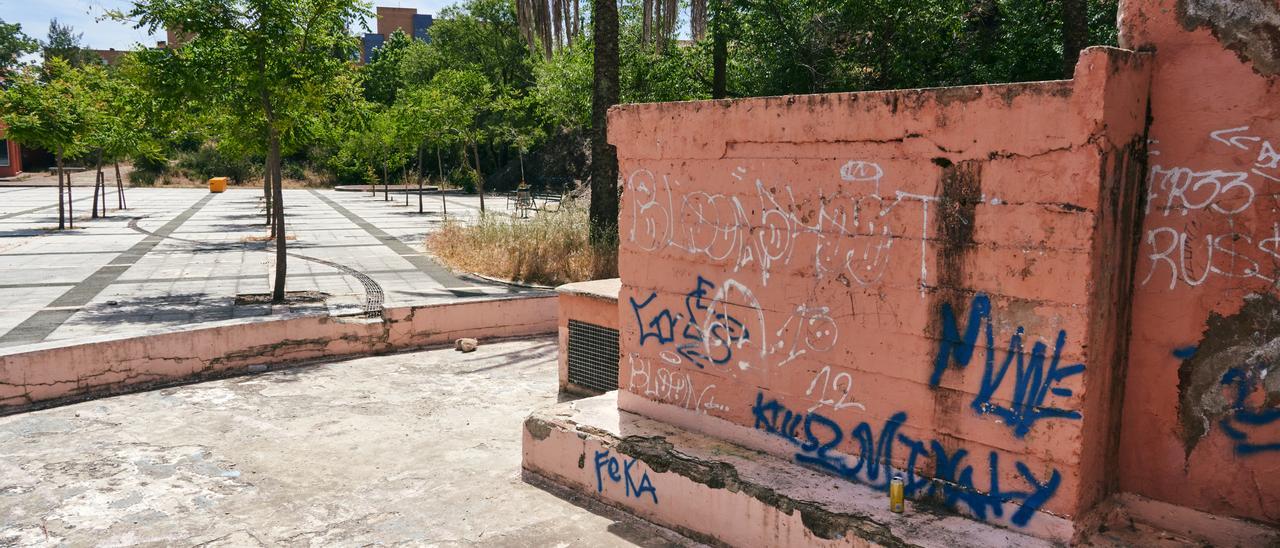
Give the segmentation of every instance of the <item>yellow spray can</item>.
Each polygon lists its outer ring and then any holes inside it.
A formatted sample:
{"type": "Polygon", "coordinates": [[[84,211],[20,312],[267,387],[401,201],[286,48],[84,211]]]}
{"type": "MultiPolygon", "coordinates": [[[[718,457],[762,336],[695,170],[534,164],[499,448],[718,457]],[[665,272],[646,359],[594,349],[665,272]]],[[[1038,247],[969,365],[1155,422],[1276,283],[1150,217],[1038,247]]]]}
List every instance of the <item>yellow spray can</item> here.
{"type": "Polygon", "coordinates": [[[905,487],[901,476],[895,476],[891,481],[889,490],[890,506],[890,510],[895,513],[903,513],[905,509],[905,487]]]}

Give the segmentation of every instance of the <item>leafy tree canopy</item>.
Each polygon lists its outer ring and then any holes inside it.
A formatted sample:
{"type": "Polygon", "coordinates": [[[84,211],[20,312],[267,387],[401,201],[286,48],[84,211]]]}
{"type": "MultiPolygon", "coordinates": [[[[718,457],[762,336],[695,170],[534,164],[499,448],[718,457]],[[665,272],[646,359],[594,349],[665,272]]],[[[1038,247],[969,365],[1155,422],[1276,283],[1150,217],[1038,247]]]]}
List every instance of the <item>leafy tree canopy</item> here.
{"type": "Polygon", "coordinates": [[[6,77],[20,64],[22,57],[38,50],[39,43],[25,34],[22,30],[20,24],[9,24],[0,19],[0,78],[6,77]]]}

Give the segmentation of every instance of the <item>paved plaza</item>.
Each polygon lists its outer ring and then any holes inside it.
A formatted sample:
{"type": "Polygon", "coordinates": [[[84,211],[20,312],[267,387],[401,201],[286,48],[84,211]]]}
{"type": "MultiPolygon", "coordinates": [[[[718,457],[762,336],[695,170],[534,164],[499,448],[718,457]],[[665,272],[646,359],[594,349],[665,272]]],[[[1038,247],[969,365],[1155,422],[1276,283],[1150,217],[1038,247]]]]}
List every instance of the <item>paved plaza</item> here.
{"type": "Polygon", "coordinates": [[[368,545],[493,546],[660,546],[684,541],[658,528],[574,498],[562,498],[521,481],[521,423],[530,410],[557,400],[555,338],[483,344],[475,353],[461,354],[449,349],[364,358],[114,397],[0,418],[0,546],[364,546],[368,545]]]}
{"type": "MultiPolygon", "coordinates": [[[[274,243],[260,241],[265,234],[260,189],[233,189],[218,195],[202,189],[126,188],[127,210],[118,210],[114,187],[108,192],[108,217],[88,219],[93,190],[77,186],[74,198],[75,230],[57,231],[56,189],[40,187],[0,188],[0,347],[273,314],[359,315],[387,307],[429,304],[526,290],[452,274],[424,252],[424,236],[445,220],[440,195],[426,195],[426,213],[419,214],[415,195],[405,207],[405,195],[391,194],[391,202],[365,193],[328,190],[284,190],[289,248],[287,291],[325,293],[323,301],[276,307],[237,296],[269,294],[274,274],[274,243]]],[[[451,195],[446,200],[449,218],[472,218],[478,214],[479,197],[451,195]]]]}

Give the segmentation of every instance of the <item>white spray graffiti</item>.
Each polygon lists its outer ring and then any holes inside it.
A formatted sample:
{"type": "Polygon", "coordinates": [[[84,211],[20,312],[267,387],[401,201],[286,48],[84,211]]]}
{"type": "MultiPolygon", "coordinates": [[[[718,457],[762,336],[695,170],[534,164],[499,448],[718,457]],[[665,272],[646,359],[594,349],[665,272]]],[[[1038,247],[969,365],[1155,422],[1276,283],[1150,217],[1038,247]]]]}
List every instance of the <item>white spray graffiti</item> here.
{"type": "Polygon", "coordinates": [[[807,396],[814,397],[817,391],[817,403],[807,410],[811,413],[824,406],[829,406],[836,411],[846,408],[854,408],[865,411],[865,405],[850,400],[853,388],[853,376],[847,372],[839,372],[833,378],[830,366],[824,366],[814,377],[806,392],[807,396]],[[833,399],[838,394],[839,399],[833,399]]]}
{"type": "Polygon", "coordinates": [[[706,385],[700,391],[696,388],[690,373],[659,365],[655,367],[650,361],[633,353],[628,355],[628,391],[646,396],[659,401],[703,413],[709,410],[728,411],[729,407],[715,401],[715,384],[706,385]]]}
{"type": "Polygon", "coordinates": [[[1171,226],[1149,226],[1143,242],[1143,252],[1148,260],[1142,284],[1161,283],[1168,276],[1168,290],[1200,286],[1214,277],[1260,280],[1273,283],[1280,279],[1280,223],[1270,222],[1252,226],[1248,214],[1260,205],[1259,196],[1276,196],[1271,192],[1258,192],[1258,185],[1266,186],[1280,182],[1280,155],[1271,141],[1253,133],[1248,125],[1210,132],[1209,138],[1219,144],[1223,154],[1247,152],[1253,164],[1248,171],[1205,170],[1157,165],[1151,166],[1148,182],[1149,191],[1147,209],[1149,224],[1168,222],[1171,226]],[[1218,226],[1227,225],[1217,230],[1204,230],[1202,226],[1218,226]]]}
{"type": "MultiPolygon", "coordinates": [[[[751,264],[759,265],[762,285],[768,285],[771,269],[778,264],[789,264],[799,255],[801,261],[811,258],[818,278],[836,277],[846,284],[855,283],[865,287],[879,282],[888,268],[896,235],[891,230],[888,216],[912,203],[920,203],[921,234],[927,233],[929,204],[937,197],[896,191],[890,199],[880,196],[883,169],[875,163],[851,160],[839,169],[842,182],[853,183],[832,194],[820,193],[820,198],[807,206],[816,208],[816,215],[804,215],[790,187],[771,191],[761,179],[754,180],[755,197],[747,198],[750,207],[738,196],[683,190],[679,181],[641,169],[630,173],[625,188],[632,195],[632,221],[627,237],[644,252],[671,248],[706,257],[710,261],[730,264],[734,273],[751,264]],[[814,243],[798,250],[802,236],[814,243]]],[[[921,237],[920,282],[922,294],[928,277],[925,238],[921,237]]],[[[729,174],[736,179],[745,180],[747,170],[741,167],[729,174]]]]}

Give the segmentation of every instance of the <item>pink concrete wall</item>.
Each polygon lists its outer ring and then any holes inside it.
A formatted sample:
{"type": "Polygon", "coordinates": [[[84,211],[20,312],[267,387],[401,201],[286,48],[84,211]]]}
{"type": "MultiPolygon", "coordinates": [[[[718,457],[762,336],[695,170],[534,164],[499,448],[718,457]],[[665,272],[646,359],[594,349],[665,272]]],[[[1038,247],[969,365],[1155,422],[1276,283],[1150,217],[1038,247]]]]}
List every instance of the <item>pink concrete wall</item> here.
{"type": "Polygon", "coordinates": [[[100,338],[69,345],[62,341],[9,348],[0,354],[0,415],[33,407],[245,372],[257,366],[265,367],[308,361],[399,351],[447,343],[459,337],[497,338],[554,333],[557,307],[554,295],[467,301],[449,304],[386,309],[383,321],[339,319],[322,316],[307,316],[278,320],[235,320],[193,329],[176,329],[136,336],[100,338]]]}
{"type": "Polygon", "coordinates": [[[1098,48],[1085,52],[1073,81],[977,87],[624,106],[611,111],[610,140],[617,145],[624,188],[620,225],[622,387],[636,396],[713,416],[781,438],[796,462],[877,487],[887,487],[891,466],[908,470],[908,491],[945,499],[957,509],[994,522],[1028,526],[1038,510],[1077,516],[1104,495],[1111,478],[1102,456],[1114,453],[1118,411],[1112,391],[1121,349],[1114,334],[1128,323],[1119,302],[1127,302],[1145,144],[1144,127],[1149,69],[1143,55],[1098,48]],[[637,384],[632,378],[668,380],[637,384]],[[1005,508],[1000,499],[1026,505],[1005,508]]]}
{"type": "Polygon", "coordinates": [[[1129,367],[1124,406],[1123,442],[1119,462],[1121,488],[1146,497],[1216,513],[1280,524],[1280,328],[1276,284],[1280,277],[1280,201],[1280,4],[1275,0],[1128,0],[1122,8],[1121,35],[1126,47],[1154,49],[1149,191],[1146,217],[1138,258],[1129,367]]]}

